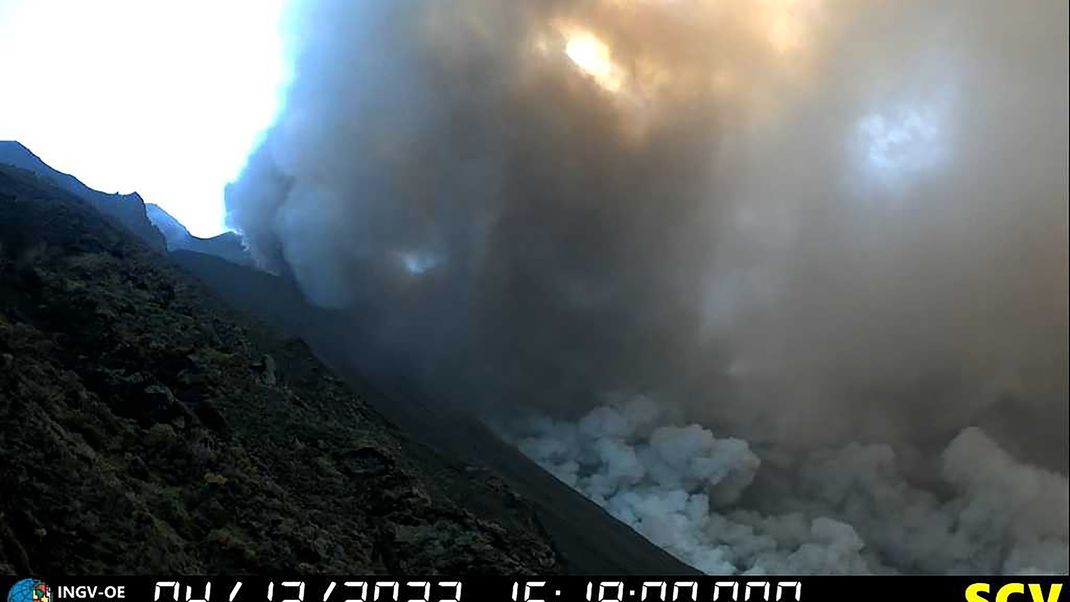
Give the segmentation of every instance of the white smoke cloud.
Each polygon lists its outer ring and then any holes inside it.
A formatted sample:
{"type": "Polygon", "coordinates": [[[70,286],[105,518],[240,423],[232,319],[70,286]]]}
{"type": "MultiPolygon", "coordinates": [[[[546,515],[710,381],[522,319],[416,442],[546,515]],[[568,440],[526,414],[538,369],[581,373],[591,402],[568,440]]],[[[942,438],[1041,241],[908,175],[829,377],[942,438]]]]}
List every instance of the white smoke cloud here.
{"type": "Polygon", "coordinates": [[[938,475],[924,487],[909,480],[896,453],[888,444],[855,444],[812,452],[776,468],[760,504],[744,496],[763,463],[745,440],[718,437],[698,425],[679,426],[671,412],[643,397],[622,403],[598,407],[574,422],[540,418],[505,430],[521,451],[653,542],[698,569],[713,574],[814,574],[912,572],[941,573],[1065,573],[1068,569],[1068,478],[1016,461],[977,428],[964,429],[942,450],[938,475]]]}

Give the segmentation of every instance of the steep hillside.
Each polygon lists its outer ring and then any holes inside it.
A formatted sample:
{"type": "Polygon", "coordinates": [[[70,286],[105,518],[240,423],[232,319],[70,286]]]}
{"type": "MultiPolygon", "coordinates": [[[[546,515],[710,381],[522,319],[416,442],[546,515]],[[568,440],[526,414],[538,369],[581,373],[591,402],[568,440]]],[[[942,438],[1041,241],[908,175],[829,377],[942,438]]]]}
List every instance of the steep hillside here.
{"type": "Polygon", "coordinates": [[[82,199],[126,229],[151,247],[157,249],[162,249],[166,246],[164,238],[148,219],[145,202],[138,193],[124,194],[109,194],[92,189],[73,176],[54,169],[17,141],[0,141],[0,165],[8,165],[31,172],[53,185],[82,199]]]}
{"type": "MultiPolygon", "coordinates": [[[[406,366],[369,341],[358,344],[342,335],[338,322],[346,316],[309,305],[292,281],[243,266],[249,258],[234,235],[204,239],[192,238],[181,224],[161,210],[152,224],[159,227],[171,222],[179,228],[166,237],[174,251],[163,256],[140,248],[137,258],[180,279],[192,291],[198,290],[188,277],[168,271],[169,258],[216,292],[231,307],[249,311],[272,326],[269,344],[281,337],[302,340],[371,407],[402,428],[399,432],[388,426],[402,448],[401,454],[418,460],[449,499],[460,500],[465,509],[504,524],[507,528],[546,536],[557,553],[555,569],[571,572],[594,573],[688,573],[693,571],[608,515],[605,511],[549,475],[470,417],[443,408],[441,402],[421,401],[424,396],[434,400],[434,392],[415,392],[406,380],[406,366]],[[201,245],[172,244],[176,238],[188,239],[201,245]]],[[[2,197],[8,200],[46,197],[52,203],[80,205],[75,196],[55,188],[55,170],[43,163],[32,165],[34,174],[5,169],[2,197]]],[[[41,243],[34,231],[47,228],[40,222],[23,228],[12,221],[5,230],[8,239],[6,255],[22,266],[47,248],[49,258],[66,252],[41,243]]],[[[78,211],[76,224],[49,217],[47,229],[58,225],[66,235],[64,245],[83,238],[94,239],[103,225],[92,212],[78,211]]],[[[205,295],[200,298],[213,320],[230,313],[205,295]]],[[[69,341],[69,331],[82,325],[66,324],[52,345],[57,350],[69,341]]],[[[0,298],[14,300],[18,279],[13,277],[0,298]]],[[[14,380],[0,382],[0,394],[9,394],[14,380]]],[[[12,205],[9,215],[23,215],[28,206],[12,205]]],[[[136,372],[152,375],[155,367],[147,362],[136,372]]],[[[116,241],[124,238],[122,230],[108,230],[116,241]]],[[[128,255],[120,253],[121,261],[111,267],[122,267],[128,255]]],[[[67,290],[52,291],[57,297],[70,296],[67,290]]],[[[262,358],[253,357],[253,366],[262,366],[262,358]]],[[[118,398],[130,393],[124,390],[113,394],[118,398]]],[[[180,404],[188,405],[189,400],[179,395],[180,404]]],[[[148,204],[149,218],[153,218],[153,205],[148,204]]],[[[100,352],[89,350],[83,354],[88,357],[100,352]]]]}
{"type": "Polygon", "coordinates": [[[85,573],[269,571],[382,572],[555,572],[565,566],[527,504],[498,481],[408,439],[328,371],[296,339],[284,339],[220,305],[197,283],[78,199],[20,170],[0,168],[0,531],[0,573],[85,573]],[[455,491],[466,478],[471,484],[462,500],[455,491]],[[475,516],[470,507],[492,509],[475,516]]]}
{"type": "Polygon", "coordinates": [[[147,217],[163,236],[169,251],[186,250],[213,255],[240,265],[253,265],[253,260],[245,249],[239,236],[232,232],[227,232],[211,238],[201,238],[192,235],[183,224],[161,207],[150,203],[145,205],[147,217]]]}
{"type": "Polygon", "coordinates": [[[243,247],[240,237],[231,232],[208,238],[195,237],[176,219],[159,206],[151,203],[146,203],[138,193],[124,194],[109,194],[91,188],[70,174],[63,173],[51,167],[18,141],[0,141],[0,165],[6,165],[29,171],[50,184],[79,197],[132,233],[154,249],[187,250],[215,255],[241,265],[252,265],[252,259],[243,247]]]}
{"type": "Polygon", "coordinates": [[[469,494],[490,482],[501,482],[533,508],[540,524],[544,526],[568,571],[581,573],[684,574],[695,572],[611,516],[607,512],[542,469],[468,415],[450,409],[432,392],[418,391],[406,377],[416,368],[401,358],[394,357],[369,339],[356,343],[350,334],[359,330],[343,312],[334,312],[309,305],[292,281],[203,254],[180,251],[172,254],[173,261],[199,278],[233,306],[241,308],[288,333],[306,340],[314,352],[371,404],[402,429],[407,441],[433,445],[441,454],[427,461],[434,463],[445,457],[466,468],[460,471],[442,467],[448,487],[480,513],[495,513],[499,497],[469,494]]]}

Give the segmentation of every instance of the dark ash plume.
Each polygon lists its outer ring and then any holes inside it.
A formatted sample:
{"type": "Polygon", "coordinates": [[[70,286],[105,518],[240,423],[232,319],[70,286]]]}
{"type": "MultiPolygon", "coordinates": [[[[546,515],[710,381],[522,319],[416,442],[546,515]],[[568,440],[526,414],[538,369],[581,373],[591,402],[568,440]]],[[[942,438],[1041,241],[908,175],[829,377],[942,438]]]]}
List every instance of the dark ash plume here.
{"type": "Polygon", "coordinates": [[[662,2],[654,0],[383,2],[306,1],[295,5],[292,43],[296,74],[283,114],[226,198],[231,221],[264,267],[292,273],[312,300],[353,315],[354,345],[378,346],[407,361],[403,370],[437,397],[492,415],[522,409],[576,417],[614,394],[641,394],[683,407],[691,419],[766,445],[795,447],[878,441],[916,445],[929,457],[967,425],[996,421],[1005,447],[1065,471],[1067,443],[1067,8],[1065,3],[980,2],[864,4],[799,0],[662,2]],[[1063,425],[1043,438],[1034,433],[1039,421],[1063,425]],[[1034,416],[1020,427],[992,416],[1034,416]]]}

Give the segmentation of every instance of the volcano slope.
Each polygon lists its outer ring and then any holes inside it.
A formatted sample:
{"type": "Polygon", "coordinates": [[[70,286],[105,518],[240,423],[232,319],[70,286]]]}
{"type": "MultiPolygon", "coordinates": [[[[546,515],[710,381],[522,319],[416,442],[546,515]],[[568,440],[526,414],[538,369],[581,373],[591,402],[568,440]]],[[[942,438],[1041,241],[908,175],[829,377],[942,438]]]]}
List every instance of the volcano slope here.
{"type": "MultiPolygon", "coordinates": [[[[529,503],[489,469],[447,456],[396,428],[359,393],[331,374],[298,339],[282,335],[225,306],[200,283],[81,199],[22,170],[0,166],[0,573],[196,573],[285,571],[351,573],[522,573],[607,570],[685,572],[686,568],[606,516],[599,514],[591,528],[631,539],[616,564],[613,549],[596,556],[561,551],[529,503]]],[[[591,504],[567,498],[585,513],[591,504]]]]}
{"type": "Polygon", "coordinates": [[[463,473],[450,477],[449,482],[469,506],[481,514],[498,512],[499,497],[468,494],[468,487],[485,479],[500,480],[512,498],[523,499],[534,511],[540,525],[544,527],[568,572],[592,574],[692,574],[696,572],[609,515],[604,509],[561,482],[497,436],[479,420],[416,386],[407,376],[419,367],[374,343],[354,345],[351,334],[360,330],[348,314],[310,306],[293,280],[251,269],[211,255],[181,250],[170,254],[175,262],[204,283],[230,305],[249,312],[282,332],[301,337],[324,363],[404,433],[407,439],[420,442],[411,449],[419,455],[428,443],[442,455],[464,466],[463,473]]]}

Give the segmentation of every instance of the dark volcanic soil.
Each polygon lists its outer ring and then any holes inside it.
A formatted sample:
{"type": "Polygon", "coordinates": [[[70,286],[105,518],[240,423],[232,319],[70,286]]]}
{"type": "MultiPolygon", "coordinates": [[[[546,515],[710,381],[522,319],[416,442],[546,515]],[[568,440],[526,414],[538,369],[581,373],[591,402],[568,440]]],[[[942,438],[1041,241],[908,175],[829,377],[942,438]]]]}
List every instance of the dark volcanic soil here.
{"type": "Polygon", "coordinates": [[[474,473],[465,491],[495,515],[475,516],[455,492],[467,469],[408,439],[324,368],[297,339],[285,339],[223,307],[196,282],[84,202],[22,171],[0,166],[0,573],[198,573],[275,571],[451,573],[556,572],[565,567],[530,508],[498,480],[474,473]]]}
{"type": "MultiPolygon", "coordinates": [[[[338,314],[308,305],[293,282],[210,255],[181,250],[168,254],[143,232],[144,204],[102,209],[98,196],[86,199],[57,183],[58,173],[42,163],[34,173],[0,165],[0,573],[122,573],[313,572],[679,574],[694,572],[509,447],[471,417],[445,408],[432,392],[413,391],[405,377],[405,364],[352,337],[338,314]]],[[[103,195],[118,204],[128,197],[103,195]]]]}

